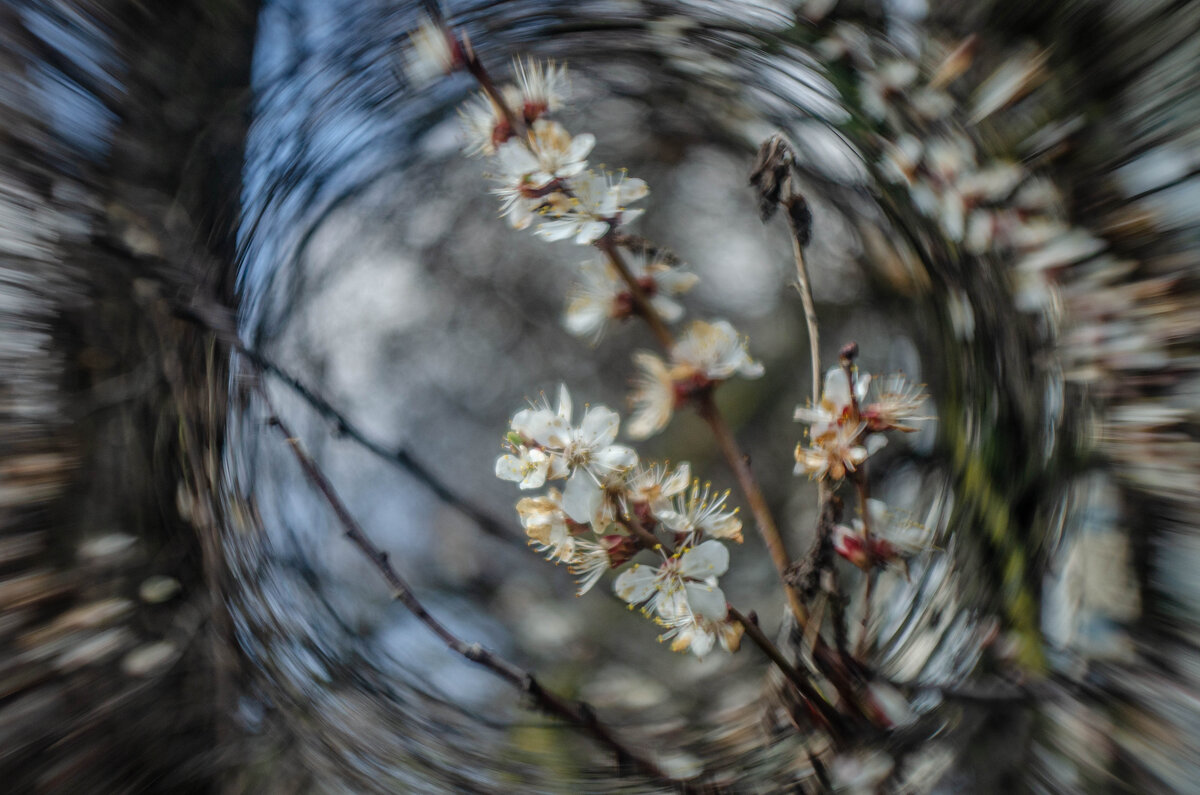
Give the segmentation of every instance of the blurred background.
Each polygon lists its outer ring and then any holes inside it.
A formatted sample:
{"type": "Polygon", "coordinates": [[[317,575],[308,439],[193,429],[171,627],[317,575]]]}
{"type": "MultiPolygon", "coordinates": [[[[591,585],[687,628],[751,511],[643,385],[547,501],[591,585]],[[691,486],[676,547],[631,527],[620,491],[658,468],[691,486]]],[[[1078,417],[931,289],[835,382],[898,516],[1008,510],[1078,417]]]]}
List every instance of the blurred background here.
{"type": "MultiPolygon", "coordinates": [[[[456,109],[475,89],[466,74],[417,87],[405,77],[403,50],[424,6],[383,0],[17,1],[0,7],[0,772],[15,792],[337,792],[658,791],[661,787],[619,767],[584,734],[539,713],[499,678],[451,653],[401,606],[342,530],[267,420],[264,392],[425,605],[458,635],[504,654],[568,697],[585,699],[610,727],[675,773],[732,792],[1194,791],[1200,778],[1200,584],[1197,302],[1200,4],[1128,0],[1000,3],[933,0],[450,2],[443,9],[502,80],[518,54],[569,62],[575,98],[558,120],[598,139],[591,162],[626,168],[652,188],[636,230],[674,250],[702,280],[685,300],[692,317],[727,318],[745,332],[767,375],[726,385],[719,396],[794,552],[813,541],[816,486],[792,475],[793,409],[811,393],[807,342],[786,229],[760,223],[748,177],[759,142],[780,129],[794,140],[814,221],[808,257],[826,362],[855,340],[866,372],[901,371],[927,385],[934,422],[887,447],[872,468],[872,492],[931,532],[933,547],[877,587],[869,661],[905,689],[906,725],[892,736],[839,754],[792,724],[773,675],[755,648],[698,660],[655,643],[656,627],[627,611],[606,582],[577,599],[572,576],[530,551],[512,504],[520,494],[492,474],[508,419],[528,399],[567,383],[577,400],[625,410],[631,352],[652,342],[636,323],[615,327],[595,349],[563,332],[560,315],[582,248],[515,233],[497,213],[484,162],[463,158],[456,109]],[[271,365],[266,374],[228,344],[237,335],[271,365]]],[[[750,527],[721,587],[774,633],[784,621],[775,573],[750,527]]],[[[639,451],[681,462],[722,490],[736,485],[699,420],[685,414],[639,451]]]]}

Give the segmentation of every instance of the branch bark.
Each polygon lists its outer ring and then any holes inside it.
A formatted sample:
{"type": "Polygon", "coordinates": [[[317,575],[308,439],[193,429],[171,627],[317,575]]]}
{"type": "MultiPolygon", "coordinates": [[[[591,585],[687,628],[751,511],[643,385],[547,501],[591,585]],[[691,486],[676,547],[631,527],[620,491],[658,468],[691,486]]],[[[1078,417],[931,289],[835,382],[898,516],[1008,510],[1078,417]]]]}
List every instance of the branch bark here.
{"type": "Polygon", "coordinates": [[[628,762],[653,778],[677,788],[689,789],[687,784],[671,777],[649,756],[625,743],[597,718],[593,709],[585,703],[569,701],[544,687],[533,674],[476,643],[468,643],[452,633],[425,608],[412,589],[390,563],[389,556],[370,539],[338,495],[330,482],[283,420],[273,414],[269,422],[285,439],[308,481],[320,492],[342,526],[346,538],[358,548],[380,573],[392,590],[393,598],[401,603],[451,650],[466,659],[481,666],[525,693],[540,710],[587,731],[596,741],[615,753],[619,762],[628,762]]]}

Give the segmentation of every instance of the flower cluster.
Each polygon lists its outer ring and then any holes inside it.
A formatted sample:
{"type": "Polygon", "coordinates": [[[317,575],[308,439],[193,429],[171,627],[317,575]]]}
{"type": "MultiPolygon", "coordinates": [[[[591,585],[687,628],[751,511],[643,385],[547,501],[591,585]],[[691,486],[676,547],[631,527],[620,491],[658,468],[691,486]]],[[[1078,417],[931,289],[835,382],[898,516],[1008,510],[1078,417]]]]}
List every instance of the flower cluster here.
{"type": "MultiPolygon", "coordinates": [[[[548,115],[564,108],[571,93],[566,67],[529,60],[514,62],[516,83],[483,91],[459,110],[469,155],[491,157],[495,184],[491,191],[500,201],[500,213],[515,230],[529,229],[546,241],[570,240],[588,246],[610,237],[641,215],[643,210],[631,206],[649,194],[647,183],[622,171],[608,172],[589,169],[588,159],[597,141],[590,133],[573,134],[548,115]]],[[[621,320],[639,312],[628,278],[633,280],[661,321],[672,324],[683,317],[683,307],[673,298],[693,288],[699,277],[677,266],[672,257],[661,252],[614,245],[610,251],[580,265],[579,280],[570,292],[563,322],[569,333],[598,342],[610,320],[621,320]],[[613,259],[618,258],[628,273],[623,275],[613,259]]],[[[452,69],[463,62],[463,45],[430,22],[413,36],[418,75],[452,69]]],[[[699,357],[701,370],[707,357],[721,356],[720,345],[741,346],[736,334],[727,323],[717,323],[718,335],[695,332],[692,342],[683,341],[681,358],[699,357]],[[715,349],[686,353],[687,346],[715,349]]],[[[747,376],[754,369],[744,354],[747,376]]]]}
{"type": "MultiPolygon", "coordinates": [[[[889,431],[915,431],[914,423],[928,418],[918,414],[925,399],[923,391],[898,374],[872,380],[870,374],[860,373],[844,357],[842,364],[827,371],[819,404],[811,407],[797,407],[794,419],[808,424],[808,445],[801,443],[795,448],[796,474],[807,473],[812,477],[837,483],[853,472],[886,443],[883,433],[889,431]]],[[[921,530],[919,540],[891,521],[887,506],[879,500],[867,498],[859,505],[863,518],[853,520],[849,526],[838,523],[833,529],[833,547],[840,556],[867,572],[882,564],[902,564],[907,573],[907,557],[924,549],[924,530],[918,525],[908,526],[921,530]]],[[[865,480],[860,480],[863,489],[859,496],[866,497],[865,480]]]]}
{"type": "Polygon", "coordinates": [[[517,84],[501,87],[498,94],[484,92],[460,110],[468,154],[492,157],[497,185],[492,192],[501,200],[501,213],[515,229],[529,229],[537,218],[536,234],[549,241],[573,238],[577,244],[589,245],[642,213],[629,205],[645,197],[649,191],[644,181],[621,174],[589,170],[587,159],[596,143],[593,135],[585,133],[573,137],[561,124],[546,117],[564,106],[571,88],[565,67],[529,60],[515,63],[517,84]]]}
{"type": "Polygon", "coordinates": [[[925,399],[922,389],[909,384],[899,373],[878,380],[873,391],[871,376],[847,365],[830,368],[826,374],[819,404],[813,407],[796,407],[795,420],[809,424],[808,445],[799,444],[795,450],[796,474],[806,473],[817,479],[842,480],[887,443],[883,432],[894,430],[910,432],[916,429],[911,424],[926,419],[918,413],[925,399]],[[873,393],[874,401],[867,402],[873,393]]]}
{"type": "MultiPolygon", "coordinates": [[[[817,48],[830,60],[849,59],[859,70],[859,99],[866,115],[885,127],[878,137],[882,177],[907,189],[916,210],[939,225],[947,237],[975,256],[993,252],[1036,253],[1066,235],[1070,229],[1057,215],[1062,200],[1054,186],[1013,160],[989,159],[950,117],[959,103],[950,89],[972,64],[976,42],[970,38],[953,48],[933,67],[927,80],[922,80],[918,63],[893,57],[874,63],[862,31],[844,22],[817,48]]],[[[1000,65],[975,93],[973,124],[1020,99],[1045,78],[1045,53],[1028,53],[1000,65]]]]}
{"type": "Polygon", "coordinates": [[[687,399],[735,375],[758,379],[763,373],[763,366],[749,356],[745,341],[728,321],[719,320],[715,322],[693,321],[683,336],[672,348],[669,362],[648,351],[639,351],[634,354],[634,362],[639,370],[630,399],[634,411],[628,432],[635,438],[647,438],[665,428],[677,407],[687,399]]]}
{"type": "Polygon", "coordinates": [[[885,503],[876,499],[866,499],[865,519],[853,519],[849,525],[838,524],[833,527],[833,549],[842,557],[857,567],[866,571],[879,564],[898,565],[907,573],[907,560],[928,548],[929,534],[927,529],[918,523],[910,521],[901,521],[891,513],[885,503]]]}
{"type": "MultiPolygon", "coordinates": [[[[596,341],[602,336],[609,320],[627,318],[634,314],[633,298],[629,287],[613,265],[601,254],[592,259],[581,263],[579,271],[581,279],[570,291],[563,323],[570,333],[596,341]]],[[[671,265],[661,256],[652,256],[646,252],[621,249],[623,260],[643,291],[649,298],[652,308],[667,322],[672,323],[683,317],[684,309],[673,297],[691,289],[699,279],[696,275],[671,265]]]]}
{"type": "MultiPolygon", "coordinates": [[[[760,377],[764,368],[748,352],[746,341],[728,321],[693,321],[677,340],[664,326],[681,320],[685,311],[676,298],[696,285],[697,276],[679,267],[674,258],[623,229],[643,212],[633,205],[649,194],[646,183],[621,171],[605,172],[588,167],[597,140],[590,133],[573,134],[550,116],[565,107],[571,91],[567,71],[560,65],[516,60],[513,85],[497,85],[488,77],[467,43],[429,20],[413,38],[412,73],[422,78],[464,67],[478,78],[483,91],[459,110],[469,155],[489,157],[500,213],[514,229],[529,230],[542,239],[596,246],[598,256],[581,264],[562,319],[568,332],[597,343],[611,321],[643,315],[666,350],[666,358],[642,350],[633,356],[639,373],[630,399],[634,412],[627,430],[633,438],[645,438],[664,428],[681,402],[704,395],[731,376],[760,377]]],[[[640,463],[634,449],[615,443],[621,418],[606,406],[587,407],[576,426],[570,396],[563,386],[554,407],[545,398],[512,417],[503,454],[494,465],[498,477],[542,493],[519,500],[517,509],[531,545],[553,562],[566,564],[577,579],[580,594],[592,588],[606,570],[623,566],[638,554],[655,556],[654,562],[636,562],[616,580],[617,594],[660,624],[673,649],[704,655],[717,644],[735,650],[743,627],[730,619],[717,579],[728,567],[727,541],[742,542],[742,523],[724,495],[692,483],[690,467],[640,463]]]]}
{"type": "Polygon", "coordinates": [[[540,489],[549,481],[566,480],[565,489],[550,488],[543,494],[519,500],[517,510],[531,545],[553,562],[565,563],[578,580],[580,595],[592,588],[605,571],[622,566],[643,549],[658,557],[656,565],[636,563],[616,580],[617,594],[632,604],[650,604],[646,611],[660,623],[675,650],[689,649],[701,657],[719,640],[726,649],[735,649],[740,634],[727,619],[724,597],[716,582],[728,566],[728,553],[721,540],[742,541],[742,526],[736,510],[725,507],[728,496],[691,482],[691,467],[685,462],[676,467],[639,461],[635,450],[615,443],[620,416],[602,405],[587,408],[577,427],[574,423],[571,397],[563,385],[555,408],[544,399],[513,416],[504,444],[507,452],[496,460],[496,475],[527,490],[540,489]]]}

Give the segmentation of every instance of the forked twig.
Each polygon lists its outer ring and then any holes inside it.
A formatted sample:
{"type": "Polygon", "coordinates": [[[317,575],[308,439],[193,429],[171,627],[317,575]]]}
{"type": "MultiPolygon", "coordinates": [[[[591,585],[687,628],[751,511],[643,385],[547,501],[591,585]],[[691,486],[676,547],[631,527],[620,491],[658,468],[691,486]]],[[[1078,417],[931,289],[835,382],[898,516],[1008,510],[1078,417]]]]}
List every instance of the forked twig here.
{"type": "Polygon", "coordinates": [[[651,777],[678,788],[689,789],[687,784],[667,774],[652,758],[618,739],[609,728],[599,721],[593,709],[585,703],[569,701],[544,687],[533,674],[476,643],[467,643],[452,633],[428,611],[405,580],[394,569],[387,554],[370,539],[342,501],[325,475],[304,449],[301,443],[284,421],[272,412],[270,423],[285,439],[308,481],[321,493],[343,528],[344,536],[356,546],[381,574],[392,590],[393,598],[401,603],[451,650],[466,659],[483,667],[528,695],[539,709],[587,731],[592,737],[615,753],[619,761],[629,762],[651,777]]]}

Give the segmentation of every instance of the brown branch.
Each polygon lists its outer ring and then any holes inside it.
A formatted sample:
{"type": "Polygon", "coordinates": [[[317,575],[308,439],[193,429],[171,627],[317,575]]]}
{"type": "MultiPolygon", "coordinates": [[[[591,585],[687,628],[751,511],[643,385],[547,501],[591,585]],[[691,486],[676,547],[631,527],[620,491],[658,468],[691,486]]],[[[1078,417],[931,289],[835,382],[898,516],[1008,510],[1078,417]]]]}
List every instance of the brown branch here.
{"type": "Polygon", "coordinates": [[[668,556],[674,554],[674,549],[669,543],[662,541],[644,526],[635,511],[630,510],[626,518],[626,526],[639,540],[645,548],[653,551],[661,548],[668,556]]]}
{"type": "Polygon", "coordinates": [[[847,738],[847,727],[844,719],[815,688],[806,676],[794,666],[770,640],[755,621],[747,617],[732,606],[728,606],[729,615],[744,627],[746,634],[780,670],[788,680],[799,692],[809,705],[815,717],[830,733],[837,743],[847,738]]]}
{"type": "Polygon", "coordinates": [[[388,554],[373,543],[337,494],[329,480],[303,448],[299,440],[278,416],[271,416],[270,423],[283,435],[308,481],[321,493],[343,528],[345,537],[360,550],[381,574],[392,590],[393,598],[401,603],[451,650],[468,660],[483,667],[528,695],[539,709],[587,731],[601,744],[615,753],[619,762],[631,763],[653,778],[676,787],[688,788],[686,784],[668,775],[653,759],[619,740],[596,716],[593,709],[584,702],[571,702],[542,686],[533,674],[476,643],[467,643],[452,633],[427,610],[412,590],[391,565],[388,554]]]}
{"type": "Polygon", "coordinates": [[[788,571],[792,561],[768,505],[744,455],[727,423],[717,407],[711,391],[706,391],[696,397],[698,412],[711,428],[715,438],[746,499],[757,526],[784,586],[790,608],[801,628],[805,628],[808,618],[808,612],[796,589],[789,581],[788,571]]]}
{"type": "Polygon", "coordinates": [[[598,249],[603,252],[625,282],[630,292],[635,312],[643,318],[662,347],[669,354],[674,345],[674,338],[665,322],[651,303],[644,289],[633,275],[621,254],[614,239],[614,235],[610,228],[610,232],[598,239],[595,244],[598,249]]]}
{"type": "Polygon", "coordinates": [[[815,307],[802,248],[797,235],[793,233],[792,238],[793,251],[797,273],[797,285],[805,315],[809,338],[812,381],[812,400],[814,407],[819,403],[821,386],[819,351],[819,334],[815,307]]]}
{"type": "Polygon", "coordinates": [[[173,314],[206,330],[231,349],[246,357],[259,371],[274,376],[334,427],[338,435],[347,438],[378,457],[412,475],[444,503],[456,509],[487,534],[511,542],[517,540],[506,524],[453,490],[403,447],[390,447],[372,438],[313,388],[243,341],[237,332],[232,310],[215,302],[197,299],[192,304],[171,306],[173,314]]]}
{"type": "Polygon", "coordinates": [[[868,566],[864,572],[863,607],[861,622],[861,633],[855,645],[855,657],[862,659],[866,654],[868,643],[868,626],[870,621],[871,605],[876,559],[872,542],[868,503],[869,496],[866,476],[865,461],[854,474],[854,481],[858,499],[863,531],[864,546],[867,554],[868,566]]]}
{"type": "Polygon", "coordinates": [[[464,46],[467,51],[464,65],[466,69],[475,79],[493,104],[501,114],[509,128],[514,134],[523,137],[528,133],[523,116],[513,111],[508,105],[504,97],[472,48],[468,45],[464,46]]]}

